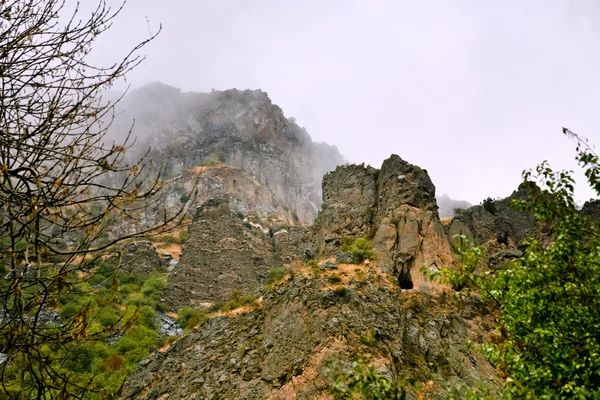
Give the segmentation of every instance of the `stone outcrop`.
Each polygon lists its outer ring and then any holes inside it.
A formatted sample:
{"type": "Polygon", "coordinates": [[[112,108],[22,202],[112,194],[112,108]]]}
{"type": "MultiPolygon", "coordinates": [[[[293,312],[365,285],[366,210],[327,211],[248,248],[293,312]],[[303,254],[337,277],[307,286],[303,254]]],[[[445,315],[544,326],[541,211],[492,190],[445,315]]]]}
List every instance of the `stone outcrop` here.
{"type": "MultiPolygon", "coordinates": [[[[136,241],[124,245],[121,251],[120,264],[120,268],[129,273],[143,274],[145,275],[154,272],[166,272],[167,266],[164,260],[158,253],[150,241],[136,241]]],[[[118,262],[119,256],[114,254],[108,262],[118,262]]]]}
{"type": "Polygon", "coordinates": [[[364,165],[340,166],[323,178],[323,208],[312,227],[307,251],[312,256],[329,257],[337,254],[344,239],[363,237],[371,238],[378,257],[379,264],[383,271],[397,276],[400,286],[404,288],[412,288],[415,283],[421,281],[420,267],[424,265],[441,267],[451,264],[453,260],[445,232],[438,215],[435,194],[435,188],[426,171],[406,162],[396,155],[392,155],[389,159],[385,160],[380,170],[364,165]]]}
{"type": "Polygon", "coordinates": [[[231,198],[211,199],[197,209],[195,217],[188,229],[188,236],[179,262],[170,274],[166,294],[167,306],[176,311],[181,305],[208,303],[228,300],[235,289],[246,293],[259,292],[268,270],[281,264],[275,258],[269,230],[248,220],[233,208],[231,198]]]}
{"type": "MultiPolygon", "coordinates": [[[[333,288],[326,285],[326,279],[310,273],[297,274],[286,282],[266,293],[259,309],[235,315],[215,317],[173,344],[166,352],[155,353],[142,362],[126,384],[124,395],[139,398],[216,399],[307,399],[328,398],[335,376],[349,371],[357,354],[370,355],[370,363],[376,366],[378,373],[394,380],[400,377],[420,382],[425,398],[442,398],[446,385],[461,384],[471,388],[480,385],[493,390],[499,382],[494,369],[476,348],[467,346],[467,338],[477,344],[489,339],[484,327],[491,323],[481,316],[486,310],[480,301],[464,301],[470,305],[462,315],[450,306],[440,307],[449,297],[435,298],[425,293],[401,291],[377,273],[370,272],[363,277],[344,275],[343,283],[333,288]],[[435,311],[428,307],[437,303],[435,311]]],[[[409,391],[407,399],[417,399],[415,392],[409,391]]]]}
{"type": "Polygon", "coordinates": [[[204,164],[207,160],[218,161],[239,168],[270,191],[275,202],[287,207],[301,223],[310,224],[316,216],[321,202],[321,179],[324,174],[345,161],[335,146],[313,142],[306,130],[284,116],[282,109],[272,103],[267,94],[259,90],[238,90],[214,91],[210,93],[182,93],[179,89],[156,83],[135,91],[125,98],[121,106],[124,110],[112,132],[119,137],[130,128],[132,118],[136,119],[134,134],[139,137],[137,147],[142,153],[151,148],[150,158],[160,164],[168,161],[169,173],[173,176],[179,175],[189,168],[204,164]]]}
{"type": "Polygon", "coordinates": [[[452,220],[448,228],[448,238],[454,244],[454,237],[459,234],[463,234],[469,237],[474,244],[499,243],[506,241],[505,245],[513,247],[518,246],[526,239],[534,237],[539,238],[543,237],[543,229],[536,221],[534,214],[530,212],[513,209],[510,205],[512,199],[525,200],[528,195],[527,189],[522,185],[507,198],[499,200],[488,199],[481,205],[477,205],[463,211],[452,220]]]}

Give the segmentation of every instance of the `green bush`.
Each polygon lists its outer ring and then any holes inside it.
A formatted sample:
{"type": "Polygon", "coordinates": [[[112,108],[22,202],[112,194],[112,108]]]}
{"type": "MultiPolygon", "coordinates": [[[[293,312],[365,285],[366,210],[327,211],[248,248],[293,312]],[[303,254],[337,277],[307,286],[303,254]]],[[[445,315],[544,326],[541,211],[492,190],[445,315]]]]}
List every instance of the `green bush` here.
{"type": "Polygon", "coordinates": [[[331,284],[336,284],[341,282],[342,280],[340,276],[335,274],[329,276],[325,279],[331,284]]]}
{"type": "Polygon", "coordinates": [[[59,317],[64,321],[69,320],[73,318],[80,312],[82,308],[83,307],[76,303],[67,303],[62,306],[59,311],[59,317]]]}
{"type": "Polygon", "coordinates": [[[208,319],[208,314],[206,311],[188,306],[185,306],[180,309],[178,313],[177,322],[180,326],[186,330],[190,330],[200,325],[208,319]]]}
{"type": "Polygon", "coordinates": [[[374,368],[358,362],[354,362],[352,366],[352,371],[344,374],[340,373],[337,374],[332,390],[334,400],[349,400],[353,399],[376,400],[406,400],[406,391],[397,383],[393,383],[385,377],[378,375],[374,368]]]}
{"type": "Polygon", "coordinates": [[[266,283],[270,284],[281,279],[285,276],[286,272],[285,268],[281,267],[277,267],[277,268],[270,269],[267,274],[266,283]]]}
{"type": "Polygon", "coordinates": [[[201,165],[204,166],[215,166],[221,164],[221,162],[217,153],[213,153],[206,158],[205,158],[201,165]]]}
{"type": "Polygon", "coordinates": [[[354,263],[358,264],[362,263],[367,259],[373,260],[376,255],[372,245],[371,241],[365,238],[358,238],[353,240],[346,238],[342,243],[340,250],[348,253],[352,256],[354,263]]]}
{"type": "Polygon", "coordinates": [[[141,289],[141,293],[146,297],[154,300],[158,300],[162,294],[166,287],[166,278],[162,277],[157,274],[153,273],[146,280],[143,284],[141,289]]]}
{"type": "Polygon", "coordinates": [[[180,231],[178,235],[179,237],[179,242],[180,244],[184,244],[187,240],[188,236],[188,232],[187,229],[184,229],[180,231]]]}
{"type": "Polygon", "coordinates": [[[360,338],[360,342],[365,345],[370,346],[376,345],[377,341],[376,333],[375,329],[370,329],[362,333],[360,338]]]}
{"type": "Polygon", "coordinates": [[[95,318],[102,326],[107,327],[111,327],[115,325],[120,319],[119,315],[115,309],[107,307],[103,307],[105,308],[100,309],[98,313],[95,318]]]}
{"type": "Polygon", "coordinates": [[[234,290],[232,293],[231,299],[221,307],[221,311],[226,312],[245,306],[254,305],[257,299],[256,295],[249,294],[245,294],[240,291],[234,290]]]}
{"type": "Polygon", "coordinates": [[[497,210],[496,209],[496,204],[495,200],[490,197],[489,197],[482,201],[482,205],[485,210],[492,214],[495,214],[497,210]]]}

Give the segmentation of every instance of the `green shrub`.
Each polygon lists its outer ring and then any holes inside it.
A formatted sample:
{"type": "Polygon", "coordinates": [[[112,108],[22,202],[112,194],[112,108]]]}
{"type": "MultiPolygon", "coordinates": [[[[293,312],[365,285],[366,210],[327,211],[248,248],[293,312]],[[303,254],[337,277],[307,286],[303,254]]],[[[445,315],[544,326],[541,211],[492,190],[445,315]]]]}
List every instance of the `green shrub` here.
{"type": "Polygon", "coordinates": [[[221,307],[221,311],[226,312],[245,306],[254,305],[257,299],[256,295],[249,294],[245,294],[235,289],[232,293],[231,299],[221,307]]]}
{"type": "Polygon", "coordinates": [[[153,273],[146,280],[142,286],[141,292],[144,296],[154,300],[158,300],[166,287],[166,278],[162,277],[157,274],[153,273]]]}
{"type": "Polygon", "coordinates": [[[385,377],[378,375],[373,367],[362,364],[358,362],[354,362],[352,372],[344,374],[338,373],[332,388],[332,392],[334,400],[362,399],[369,400],[402,400],[406,399],[406,392],[399,384],[391,382],[385,377]]]}
{"type": "Polygon", "coordinates": [[[180,231],[178,235],[179,237],[179,242],[180,244],[184,244],[187,240],[188,236],[188,230],[186,229],[184,229],[180,231]]]}
{"type": "Polygon", "coordinates": [[[103,307],[105,308],[101,308],[95,318],[102,326],[107,327],[111,327],[115,325],[120,319],[119,315],[115,309],[107,307],[103,307]]]}
{"type": "Polygon", "coordinates": [[[204,166],[215,166],[221,164],[221,162],[217,153],[213,153],[206,158],[205,158],[201,165],[204,166]]]}
{"type": "Polygon", "coordinates": [[[408,302],[408,308],[414,312],[416,314],[424,312],[426,308],[420,298],[416,297],[411,297],[408,302]]]}
{"type": "Polygon", "coordinates": [[[325,279],[331,284],[336,284],[341,282],[342,280],[340,276],[335,274],[329,276],[325,279]]]}
{"type": "Polygon", "coordinates": [[[180,326],[186,330],[190,330],[200,325],[208,319],[208,314],[206,311],[188,306],[185,306],[180,309],[178,313],[177,322],[180,326]]]}
{"type": "Polygon", "coordinates": [[[354,240],[347,238],[343,240],[340,250],[349,253],[352,257],[354,262],[358,264],[363,263],[367,259],[373,260],[376,255],[372,245],[371,241],[365,238],[358,238],[354,240]]]}
{"type": "Polygon", "coordinates": [[[243,224],[244,227],[248,229],[252,229],[252,224],[248,221],[244,221],[243,224]]]}
{"type": "Polygon", "coordinates": [[[270,284],[281,279],[285,276],[286,272],[285,268],[281,267],[277,267],[277,268],[270,269],[267,274],[267,276],[266,280],[267,284],[270,284]]]}
{"type": "Polygon", "coordinates": [[[67,303],[62,306],[59,311],[59,317],[64,321],[69,320],[76,316],[81,310],[82,308],[79,304],[75,303],[67,303]]]}
{"type": "Polygon", "coordinates": [[[360,338],[360,342],[365,345],[370,346],[374,346],[377,342],[376,333],[375,329],[369,329],[362,334],[360,338]]]}
{"type": "Polygon", "coordinates": [[[485,210],[492,214],[495,214],[497,210],[496,209],[496,204],[495,200],[490,197],[489,197],[482,201],[482,205],[485,210]]]}
{"type": "Polygon", "coordinates": [[[154,307],[148,306],[142,306],[139,311],[140,322],[145,326],[155,331],[158,327],[156,319],[156,312],[154,307]]]}

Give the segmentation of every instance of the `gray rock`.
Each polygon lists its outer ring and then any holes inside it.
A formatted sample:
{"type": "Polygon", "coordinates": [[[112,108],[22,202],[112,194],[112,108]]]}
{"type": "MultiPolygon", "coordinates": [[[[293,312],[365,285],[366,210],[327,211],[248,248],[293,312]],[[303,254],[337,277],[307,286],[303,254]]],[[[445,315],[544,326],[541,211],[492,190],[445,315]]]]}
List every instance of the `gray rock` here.
{"type": "Polygon", "coordinates": [[[336,270],[338,269],[338,265],[330,261],[328,261],[321,264],[320,265],[321,268],[328,270],[336,270]]]}
{"type": "Polygon", "coordinates": [[[336,262],[340,264],[351,264],[353,263],[353,259],[352,255],[346,252],[338,252],[336,256],[336,262]]]}

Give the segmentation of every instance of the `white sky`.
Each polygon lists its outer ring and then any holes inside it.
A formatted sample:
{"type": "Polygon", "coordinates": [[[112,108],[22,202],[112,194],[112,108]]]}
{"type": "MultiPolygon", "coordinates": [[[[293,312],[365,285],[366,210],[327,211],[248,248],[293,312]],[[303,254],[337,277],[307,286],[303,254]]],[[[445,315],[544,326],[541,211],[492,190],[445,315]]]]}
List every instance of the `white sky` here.
{"type": "MultiPolygon", "coordinates": [[[[148,59],[128,77],[134,88],[156,80],[190,91],[261,88],[317,140],[335,144],[349,161],[377,166],[393,152],[429,171],[439,194],[446,192],[452,197],[478,203],[487,196],[507,196],[519,185],[522,170],[533,167],[546,158],[555,169],[576,169],[574,145],[560,133],[564,125],[600,146],[600,1],[594,0],[463,0],[412,1],[288,0],[130,0],[110,31],[97,43],[92,56],[108,65],[162,24],[163,32],[143,50],[148,59]]],[[[589,199],[593,192],[580,184],[577,198],[589,199]]]]}

